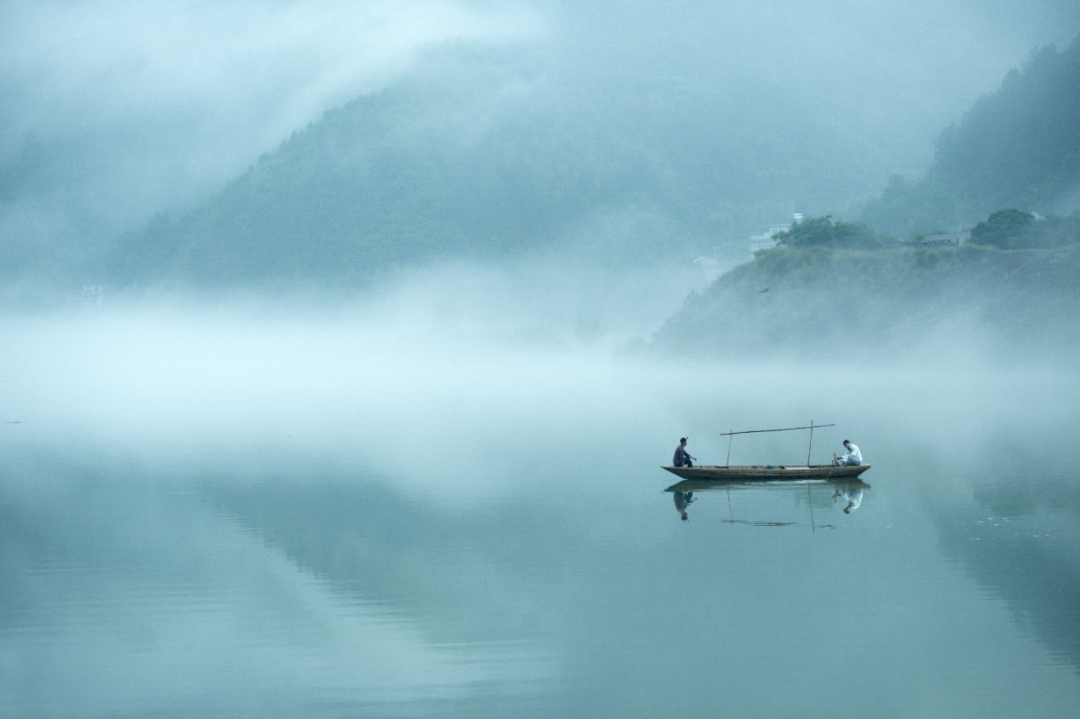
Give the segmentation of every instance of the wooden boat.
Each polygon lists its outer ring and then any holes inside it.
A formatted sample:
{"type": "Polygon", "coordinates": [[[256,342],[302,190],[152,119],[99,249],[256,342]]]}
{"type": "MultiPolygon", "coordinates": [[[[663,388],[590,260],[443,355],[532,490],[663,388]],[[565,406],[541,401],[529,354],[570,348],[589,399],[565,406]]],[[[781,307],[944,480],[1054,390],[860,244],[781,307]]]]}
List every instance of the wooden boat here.
{"type": "Polygon", "coordinates": [[[870,468],[870,464],[852,465],[833,464],[821,465],[809,465],[814,429],[835,426],[831,424],[815,424],[812,420],[810,426],[789,428],[726,432],[719,436],[729,436],[728,459],[730,461],[731,443],[734,435],[792,431],[810,429],[810,439],[806,465],[787,465],[713,466],[709,465],[690,467],[662,466],[662,468],[686,480],[717,481],[792,481],[816,479],[836,480],[845,479],[854,479],[870,468]]]}
{"type": "Polygon", "coordinates": [[[840,488],[841,491],[854,489],[869,490],[871,485],[859,479],[830,478],[821,480],[778,480],[768,479],[764,480],[744,479],[684,479],[666,488],[664,492],[675,492],[694,493],[739,490],[798,490],[804,487],[819,489],[824,488],[840,488]]]}
{"type": "Polygon", "coordinates": [[[870,468],[870,464],[833,466],[829,465],[773,466],[765,465],[741,466],[704,466],[684,467],[662,466],[662,468],[684,479],[709,481],[714,480],[726,480],[791,481],[813,479],[854,479],[870,468]]]}

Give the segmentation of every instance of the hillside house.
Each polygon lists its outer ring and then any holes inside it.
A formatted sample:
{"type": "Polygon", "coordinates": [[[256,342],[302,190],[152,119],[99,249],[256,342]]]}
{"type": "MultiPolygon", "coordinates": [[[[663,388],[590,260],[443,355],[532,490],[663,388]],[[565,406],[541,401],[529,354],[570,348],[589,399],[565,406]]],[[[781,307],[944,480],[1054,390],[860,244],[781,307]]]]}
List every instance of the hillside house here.
{"type": "Polygon", "coordinates": [[[776,247],[779,243],[777,236],[790,230],[793,224],[798,224],[803,218],[802,214],[797,213],[793,215],[793,222],[785,224],[769,226],[764,234],[751,236],[751,256],[753,257],[759,251],[776,247]]]}

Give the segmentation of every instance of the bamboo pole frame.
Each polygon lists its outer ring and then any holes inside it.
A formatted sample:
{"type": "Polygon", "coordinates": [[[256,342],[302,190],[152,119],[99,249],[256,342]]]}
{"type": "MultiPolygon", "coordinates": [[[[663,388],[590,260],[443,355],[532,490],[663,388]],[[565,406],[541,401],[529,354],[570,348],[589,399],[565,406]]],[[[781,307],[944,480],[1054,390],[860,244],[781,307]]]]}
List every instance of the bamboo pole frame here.
{"type": "Polygon", "coordinates": [[[815,425],[811,419],[811,425],[802,427],[772,429],[741,431],[737,432],[733,431],[726,433],[722,433],[718,436],[729,436],[729,445],[725,467],[730,467],[730,453],[733,436],[737,434],[744,434],[801,430],[810,429],[810,440],[808,450],[807,466],[810,466],[810,459],[812,450],[813,432],[814,428],[832,427],[836,424],[827,424],[815,425]]]}

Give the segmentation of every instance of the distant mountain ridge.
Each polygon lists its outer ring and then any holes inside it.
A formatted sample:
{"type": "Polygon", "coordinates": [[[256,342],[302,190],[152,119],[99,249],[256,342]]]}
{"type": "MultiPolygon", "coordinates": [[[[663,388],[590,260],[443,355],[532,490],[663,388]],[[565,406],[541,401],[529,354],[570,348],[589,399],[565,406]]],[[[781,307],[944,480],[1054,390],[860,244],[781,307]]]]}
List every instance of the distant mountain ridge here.
{"type": "MultiPolygon", "coordinates": [[[[511,126],[502,118],[498,92],[507,79],[491,72],[464,87],[432,77],[414,79],[329,112],[318,122],[295,134],[199,209],[176,218],[158,217],[145,234],[127,237],[120,258],[127,279],[173,273],[210,284],[242,283],[265,278],[335,277],[346,282],[400,264],[472,252],[499,253],[511,242],[526,242],[538,233],[552,230],[552,202],[558,202],[564,216],[573,214],[585,197],[601,202],[613,196],[600,172],[579,172],[550,152],[545,153],[547,177],[524,166],[538,150],[503,140],[511,126]],[[562,189],[566,198],[552,197],[552,187],[562,189]]],[[[541,144],[559,129],[548,124],[545,136],[526,132],[526,139],[541,144]]]]}
{"type": "Polygon", "coordinates": [[[878,358],[914,355],[948,361],[964,354],[1037,359],[1075,353],[1080,346],[1080,327],[1074,319],[1080,311],[1080,209],[1064,217],[1041,218],[1012,208],[1039,209],[1080,208],[1080,46],[1079,38],[1062,54],[1050,47],[1034,53],[1022,69],[1010,72],[999,91],[978,101],[957,125],[946,129],[939,138],[936,162],[923,178],[910,182],[895,177],[881,197],[864,208],[863,223],[833,223],[830,218],[810,218],[780,237],[782,245],[716,279],[704,292],[692,295],[655,335],[654,347],[671,352],[712,357],[781,355],[828,356],[834,353],[878,358]],[[893,240],[949,227],[957,217],[971,230],[969,242],[962,247],[907,247],[893,240]]]}
{"type": "Polygon", "coordinates": [[[998,209],[1012,208],[1028,212],[1065,214],[1080,206],[1080,35],[1064,52],[1048,46],[1033,53],[1023,66],[1008,73],[997,91],[978,100],[958,123],[947,128],[937,137],[935,163],[922,177],[911,180],[895,175],[880,197],[865,206],[860,218],[880,230],[904,237],[919,233],[970,227],[998,209]]]}
{"type": "Polygon", "coordinates": [[[200,207],[176,216],[158,216],[145,231],[123,237],[111,263],[120,284],[179,281],[212,286],[301,282],[352,285],[394,268],[453,258],[500,258],[553,246],[570,255],[608,263],[651,262],[665,257],[691,259],[760,218],[788,212],[792,195],[818,203],[846,202],[884,168],[862,140],[841,128],[768,112],[768,88],[754,86],[763,97],[735,98],[685,86],[654,85],[627,95],[618,84],[634,80],[583,79],[493,50],[456,45],[433,53],[426,65],[403,82],[330,112],[293,136],[200,207]],[[786,141],[797,132],[803,138],[796,153],[786,141]]]}
{"type": "MultiPolygon", "coordinates": [[[[475,46],[455,45],[433,51],[421,68],[400,83],[331,111],[293,136],[201,206],[176,216],[158,216],[145,231],[126,235],[109,261],[115,284],[187,283],[210,287],[310,285],[353,287],[394,269],[451,259],[500,259],[553,248],[576,260],[612,264],[686,260],[710,252],[742,253],[734,239],[766,217],[788,214],[795,199],[802,207],[849,205],[883,169],[859,134],[785,111],[797,98],[777,103],[766,85],[741,98],[699,90],[692,83],[633,85],[633,79],[597,77],[579,81],[573,73],[561,74],[540,60],[475,46]]],[[[862,219],[878,231],[902,237],[974,224],[1012,201],[1027,210],[1050,206],[1073,186],[1080,187],[1080,37],[1065,53],[1044,48],[939,137],[936,163],[921,180],[894,179],[880,197],[865,207],[862,219]]]]}

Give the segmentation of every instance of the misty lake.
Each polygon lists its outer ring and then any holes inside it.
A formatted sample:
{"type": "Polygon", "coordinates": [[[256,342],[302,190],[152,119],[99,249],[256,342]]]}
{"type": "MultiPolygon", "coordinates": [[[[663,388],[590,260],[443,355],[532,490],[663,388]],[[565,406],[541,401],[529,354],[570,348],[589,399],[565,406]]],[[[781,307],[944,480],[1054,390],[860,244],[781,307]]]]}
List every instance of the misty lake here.
{"type": "MultiPolygon", "coordinates": [[[[1080,449],[1080,377],[1073,367],[999,369],[919,357],[874,366],[820,353],[787,363],[682,363],[551,345],[492,344],[396,336],[347,316],[317,321],[206,313],[193,318],[145,313],[5,321],[0,377],[0,717],[323,717],[327,716],[578,717],[1080,717],[1080,449]],[[696,493],[683,522],[667,488],[678,480],[664,470],[681,435],[701,464],[724,464],[727,445],[722,432],[809,424],[836,424],[814,432],[813,462],[826,462],[851,438],[871,465],[860,507],[846,515],[830,484],[696,493]]],[[[730,463],[806,463],[808,432],[736,436],[730,463]]]]}

